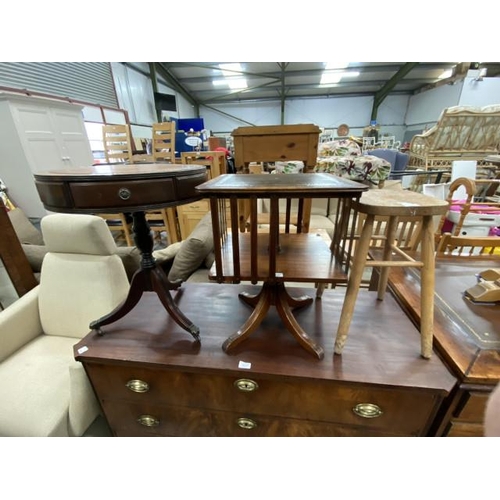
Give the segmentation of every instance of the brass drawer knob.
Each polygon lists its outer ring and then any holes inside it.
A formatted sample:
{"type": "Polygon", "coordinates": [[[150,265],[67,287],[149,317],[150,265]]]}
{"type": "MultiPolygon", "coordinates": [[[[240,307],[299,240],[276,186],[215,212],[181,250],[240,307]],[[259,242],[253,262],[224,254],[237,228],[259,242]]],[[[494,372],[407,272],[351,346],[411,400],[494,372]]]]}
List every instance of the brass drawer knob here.
{"type": "Polygon", "coordinates": [[[144,393],[149,391],[149,385],[147,382],[137,379],[132,379],[134,380],[130,380],[126,383],[126,387],[133,392],[140,393],[144,393]]]}
{"type": "Polygon", "coordinates": [[[119,198],[123,200],[127,200],[131,197],[131,193],[130,189],[126,188],[120,188],[118,192],[118,194],[119,198]]]}
{"type": "Polygon", "coordinates": [[[142,425],[148,427],[155,427],[159,425],[159,420],[153,416],[149,415],[142,415],[138,417],[137,421],[142,425]]]}
{"type": "Polygon", "coordinates": [[[259,388],[258,383],[250,379],[239,379],[234,382],[234,386],[239,390],[243,392],[251,392],[256,390],[259,388]]]}
{"type": "Polygon", "coordinates": [[[253,429],[257,427],[257,423],[253,420],[248,418],[242,417],[237,420],[237,423],[240,428],[249,430],[253,429]]]}
{"type": "Polygon", "coordinates": [[[364,418],[376,418],[382,415],[383,413],[381,409],[378,405],[370,403],[360,403],[353,408],[353,412],[357,415],[364,418]]]}

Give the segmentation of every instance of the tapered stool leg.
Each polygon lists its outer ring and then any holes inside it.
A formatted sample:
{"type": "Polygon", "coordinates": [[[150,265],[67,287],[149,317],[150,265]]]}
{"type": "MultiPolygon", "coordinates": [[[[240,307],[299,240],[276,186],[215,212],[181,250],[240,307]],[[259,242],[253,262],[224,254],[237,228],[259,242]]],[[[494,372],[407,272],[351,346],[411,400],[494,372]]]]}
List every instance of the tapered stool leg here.
{"type": "MultiPolygon", "coordinates": [[[[392,260],[393,244],[395,238],[398,220],[398,217],[391,216],[389,219],[386,234],[386,239],[384,249],[383,257],[382,261],[389,262],[392,260]]],[[[377,299],[383,301],[387,287],[388,279],[390,268],[388,267],[380,267],[380,273],[378,287],[377,299]]]]}
{"type": "Polygon", "coordinates": [[[351,269],[344,301],[340,316],[340,319],[335,342],[334,353],[341,354],[346,341],[360,285],[368,254],[373,229],[374,219],[374,215],[367,215],[358,243],[355,250],[353,263],[351,269]]]}
{"type": "Polygon", "coordinates": [[[420,326],[421,338],[421,355],[426,359],[431,358],[433,337],[434,305],[435,269],[433,223],[433,216],[423,216],[423,222],[421,248],[421,257],[423,265],[421,269],[421,322],[420,326]]]}

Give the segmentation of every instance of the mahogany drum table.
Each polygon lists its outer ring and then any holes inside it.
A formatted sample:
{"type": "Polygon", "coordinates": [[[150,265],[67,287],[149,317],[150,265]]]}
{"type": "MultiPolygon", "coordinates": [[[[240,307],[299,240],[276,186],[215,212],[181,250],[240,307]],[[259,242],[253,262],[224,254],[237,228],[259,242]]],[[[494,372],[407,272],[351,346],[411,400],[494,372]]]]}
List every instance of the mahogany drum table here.
{"type": "Polygon", "coordinates": [[[48,211],[70,213],[131,212],[133,217],[134,242],[141,253],[141,267],[133,276],[128,296],[124,302],[109,314],[91,323],[90,328],[102,333],[101,327],[114,322],[124,316],[136,306],[145,291],[155,291],[162,303],[174,320],[199,341],[199,329],[182,313],[173,300],[169,291],[178,288],[182,282],[171,283],[162,269],[156,262],[152,255],[154,243],[144,211],[175,206],[201,199],[194,187],[206,180],[206,167],[152,163],[137,165],[100,165],[35,173],[36,186],[42,202],[48,211]]]}
{"type": "MultiPolygon", "coordinates": [[[[200,185],[195,190],[209,198],[213,224],[215,261],[213,278],[220,282],[238,283],[242,280],[247,280],[254,284],[264,282],[258,295],[250,295],[244,292],[239,294],[240,299],[255,309],[243,326],[223,344],[223,350],[229,351],[246,339],[261,323],[271,305],[275,306],[286,328],[306,350],[319,359],[325,355],[322,347],[316,344],[300,326],[292,313],[292,309],[309,305],[314,300],[306,295],[291,297],[285,289],[284,282],[303,282],[326,283],[346,281],[346,273],[342,266],[346,258],[343,246],[349,231],[348,224],[351,205],[368,187],[362,184],[324,173],[275,175],[259,174],[225,174],[200,185]],[[299,227],[304,199],[317,198],[339,198],[338,217],[330,249],[321,237],[308,233],[280,233],[279,199],[299,199],[298,213],[299,227]],[[268,233],[258,232],[257,202],[258,198],[270,198],[270,220],[268,233]],[[250,232],[240,233],[238,225],[238,202],[241,198],[248,200],[250,208],[250,232]],[[230,207],[229,218],[227,212],[227,199],[230,207]]],[[[290,214],[287,210],[285,226],[289,225],[290,214]]]]}

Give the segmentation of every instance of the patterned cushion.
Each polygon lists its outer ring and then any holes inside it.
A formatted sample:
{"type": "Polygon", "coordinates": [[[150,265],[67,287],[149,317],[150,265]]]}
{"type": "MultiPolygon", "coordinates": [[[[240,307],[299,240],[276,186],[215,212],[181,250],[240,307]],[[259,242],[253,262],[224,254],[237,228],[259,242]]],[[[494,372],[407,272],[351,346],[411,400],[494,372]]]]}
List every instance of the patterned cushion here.
{"type": "Polygon", "coordinates": [[[364,155],[355,157],[338,157],[318,158],[317,164],[315,168],[315,172],[327,172],[342,177],[357,181],[367,181],[373,183],[377,183],[388,178],[391,168],[391,164],[387,161],[381,158],[376,157],[372,155],[364,155]]]}
{"type": "Polygon", "coordinates": [[[341,139],[323,143],[318,146],[318,157],[344,157],[361,156],[361,149],[359,145],[355,142],[349,139],[341,139]]]}

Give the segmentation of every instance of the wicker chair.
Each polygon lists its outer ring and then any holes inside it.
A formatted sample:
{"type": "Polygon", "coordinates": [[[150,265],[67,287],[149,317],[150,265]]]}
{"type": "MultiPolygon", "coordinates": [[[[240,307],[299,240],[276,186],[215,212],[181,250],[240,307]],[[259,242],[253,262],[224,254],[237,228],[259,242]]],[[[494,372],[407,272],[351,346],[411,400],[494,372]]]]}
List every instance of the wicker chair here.
{"type": "Polygon", "coordinates": [[[422,134],[418,134],[413,137],[410,146],[410,154],[409,167],[431,169],[445,167],[451,167],[453,160],[476,160],[480,165],[486,156],[498,154],[500,147],[500,105],[492,105],[480,108],[467,106],[457,106],[444,109],[441,114],[435,126],[422,134]]]}

